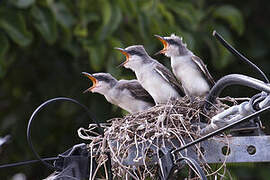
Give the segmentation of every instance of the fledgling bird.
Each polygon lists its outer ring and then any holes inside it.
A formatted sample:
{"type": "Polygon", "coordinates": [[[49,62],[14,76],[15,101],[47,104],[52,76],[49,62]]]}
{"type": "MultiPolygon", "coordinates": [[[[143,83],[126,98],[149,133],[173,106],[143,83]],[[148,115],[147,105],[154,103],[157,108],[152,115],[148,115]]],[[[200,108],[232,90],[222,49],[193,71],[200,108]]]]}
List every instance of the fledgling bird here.
{"type": "Polygon", "coordinates": [[[158,35],[154,35],[163,43],[164,48],[156,54],[165,54],[165,56],[170,57],[172,70],[177,79],[181,82],[186,94],[192,99],[196,96],[200,96],[202,97],[206,95],[210,90],[215,83],[206,66],[201,59],[193,54],[187,47],[187,45],[182,42],[182,38],[180,38],[173,34],[168,37],[162,37],[158,35]]]}
{"type": "Polygon", "coordinates": [[[104,95],[107,101],[113,104],[118,106],[123,109],[129,112],[129,113],[133,113],[140,112],[154,106],[154,101],[153,99],[148,92],[144,89],[143,88],[137,80],[118,80],[114,78],[111,74],[107,73],[95,73],[91,75],[91,74],[84,72],[81,73],[86,76],[91,80],[93,84],[91,87],[84,91],[85,92],[89,92],[98,93],[104,95]]]}
{"type": "Polygon", "coordinates": [[[159,103],[166,103],[171,98],[175,99],[185,95],[184,94],[182,87],[171,72],[164,66],[149,56],[142,45],[133,45],[135,46],[130,46],[124,49],[120,48],[115,48],[121,51],[120,52],[126,56],[126,60],[119,66],[123,66],[134,71],[139,82],[142,86],[153,98],[156,104],[159,103]]]}

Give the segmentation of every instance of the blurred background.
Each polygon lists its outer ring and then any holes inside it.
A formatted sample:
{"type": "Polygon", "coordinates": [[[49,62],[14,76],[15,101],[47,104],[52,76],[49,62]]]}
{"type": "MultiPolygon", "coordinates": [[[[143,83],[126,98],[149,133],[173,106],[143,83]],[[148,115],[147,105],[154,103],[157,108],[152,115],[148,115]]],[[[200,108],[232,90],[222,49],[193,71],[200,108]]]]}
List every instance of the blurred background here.
{"type": "MultiPolygon", "coordinates": [[[[248,0],[244,1],[222,0],[118,0],[111,1],[107,0],[0,0],[0,136],[12,135],[11,142],[0,148],[0,164],[15,162],[35,158],[28,146],[26,139],[26,130],[28,121],[35,108],[46,100],[56,97],[63,96],[73,98],[88,106],[91,111],[96,115],[99,121],[103,122],[110,118],[122,116],[125,112],[118,108],[107,103],[103,96],[97,94],[81,93],[91,85],[89,80],[80,73],[84,71],[92,73],[97,72],[108,72],[118,78],[131,79],[135,77],[131,71],[115,67],[125,59],[114,47],[125,47],[136,44],[144,45],[148,53],[152,55],[163,47],[161,43],[152,35],[157,34],[167,36],[173,33],[183,37],[189,48],[197,55],[203,59],[215,80],[230,73],[240,73],[256,77],[260,77],[247,66],[234,57],[216,41],[211,32],[215,29],[227,40],[256,64],[268,75],[270,71],[270,48],[269,1],[262,1],[248,0]]],[[[83,110],[73,104],[67,103],[55,103],[39,113],[33,124],[32,137],[34,146],[42,157],[56,156],[77,143],[83,142],[77,137],[77,128],[86,127],[90,122],[83,110]]],[[[0,169],[0,179],[26,179],[33,180],[45,178],[52,172],[40,163],[12,168],[0,169]]],[[[249,163],[229,165],[233,179],[269,179],[270,173],[268,163],[253,164],[249,163]]],[[[232,87],[226,89],[222,96],[243,97],[254,95],[256,91],[241,87],[232,87]]],[[[163,56],[155,56],[159,61],[169,67],[169,60],[163,56]]],[[[267,116],[263,122],[265,126],[270,126],[267,116]]]]}

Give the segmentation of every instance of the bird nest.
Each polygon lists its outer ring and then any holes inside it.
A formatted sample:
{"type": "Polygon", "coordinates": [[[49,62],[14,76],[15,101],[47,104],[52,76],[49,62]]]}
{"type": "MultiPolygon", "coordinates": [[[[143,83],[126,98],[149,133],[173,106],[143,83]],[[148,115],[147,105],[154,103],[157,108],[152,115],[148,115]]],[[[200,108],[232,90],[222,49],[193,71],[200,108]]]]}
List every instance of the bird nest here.
{"type": "MultiPolygon", "coordinates": [[[[97,124],[90,124],[88,128],[79,128],[78,133],[81,138],[89,141],[89,150],[97,163],[96,168],[90,170],[90,179],[94,179],[97,177],[109,178],[105,164],[108,159],[107,153],[110,153],[112,166],[112,170],[114,179],[131,179],[131,177],[135,179],[146,179],[150,177],[152,179],[158,179],[157,149],[163,146],[171,148],[176,148],[182,146],[191,141],[200,137],[200,131],[202,123],[209,124],[211,117],[221,112],[225,109],[237,103],[234,98],[227,98],[219,99],[217,103],[206,112],[202,109],[205,102],[205,98],[196,98],[191,103],[189,98],[185,97],[180,99],[170,101],[166,104],[157,105],[145,111],[128,115],[122,118],[114,118],[100,125],[104,128],[104,138],[96,132],[97,124]]],[[[215,175],[215,176],[225,174],[225,162],[219,169],[214,171],[207,163],[201,163],[201,167],[208,176],[215,175]],[[218,172],[223,169],[222,173],[218,172]]],[[[204,156],[200,150],[199,146],[194,146],[198,156],[204,156]]],[[[91,161],[90,168],[95,164],[91,161]]],[[[182,167],[184,165],[178,164],[182,167]]]]}

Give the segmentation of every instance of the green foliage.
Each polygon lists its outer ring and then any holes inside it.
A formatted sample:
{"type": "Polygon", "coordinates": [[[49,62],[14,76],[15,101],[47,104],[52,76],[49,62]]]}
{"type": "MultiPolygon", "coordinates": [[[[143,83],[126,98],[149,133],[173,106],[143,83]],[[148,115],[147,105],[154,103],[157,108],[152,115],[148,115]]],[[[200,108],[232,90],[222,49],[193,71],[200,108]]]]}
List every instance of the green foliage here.
{"type": "Polygon", "coordinates": [[[29,32],[26,26],[26,23],[23,15],[22,12],[11,9],[0,9],[0,26],[9,36],[14,42],[21,46],[28,46],[32,41],[32,36],[31,32],[29,32]]]}
{"type": "MultiPolygon", "coordinates": [[[[251,2],[240,6],[237,2],[232,3],[222,0],[218,3],[204,0],[193,1],[183,0],[169,0],[165,1],[157,0],[70,0],[11,0],[7,1],[0,1],[0,123],[1,135],[11,133],[16,140],[10,146],[7,153],[3,155],[3,162],[17,161],[32,158],[31,153],[27,147],[25,136],[26,123],[35,107],[45,100],[57,96],[64,96],[73,97],[88,105],[91,111],[102,121],[122,114],[121,109],[110,106],[101,95],[80,93],[89,86],[89,81],[80,76],[80,72],[85,71],[91,72],[104,71],[111,73],[118,78],[122,77],[128,79],[134,77],[133,73],[115,67],[123,60],[122,55],[114,50],[114,47],[125,47],[135,44],[143,44],[150,55],[158,51],[161,47],[161,43],[152,36],[155,34],[167,36],[173,33],[183,37],[189,48],[204,60],[216,80],[221,76],[235,71],[241,74],[241,71],[226,49],[216,42],[212,35],[214,29],[221,33],[229,42],[235,45],[241,44],[242,52],[253,52],[248,55],[255,54],[261,64],[265,64],[264,68],[270,67],[266,59],[268,45],[263,37],[259,38],[260,32],[270,38],[267,28],[252,28],[246,29],[245,25],[252,19],[253,14],[244,13],[247,8],[255,6],[251,2]]],[[[68,108],[59,105],[40,115],[40,126],[36,126],[36,133],[43,137],[36,137],[35,141],[38,142],[39,152],[45,155],[50,153],[55,155],[65,150],[77,140],[75,136],[77,124],[75,125],[71,122],[80,122],[86,118],[72,108],[68,108]],[[71,130],[75,130],[72,135],[71,130]]],[[[49,173],[44,171],[38,166],[33,166],[32,170],[18,169],[23,172],[27,172],[29,179],[42,179],[49,173]]],[[[9,169],[5,175],[9,177],[17,171],[9,169]]],[[[168,63],[163,56],[157,56],[161,63],[168,63]]]]}
{"type": "Polygon", "coordinates": [[[36,28],[40,33],[43,36],[44,40],[50,44],[52,44],[56,41],[57,37],[56,21],[52,13],[49,9],[41,8],[36,7],[38,6],[34,6],[31,10],[31,14],[33,19],[33,23],[36,28]]]}
{"type": "MultiPolygon", "coordinates": [[[[13,5],[15,8],[1,8],[1,13],[0,26],[13,42],[21,46],[35,45],[40,35],[49,45],[60,44],[61,49],[74,56],[87,54],[92,68],[96,71],[106,68],[105,62],[112,64],[119,62],[110,40],[112,38],[122,42],[121,46],[126,46],[134,43],[139,44],[144,44],[151,54],[159,47],[159,43],[153,38],[153,34],[169,35],[172,33],[183,36],[189,47],[194,50],[200,55],[202,55],[201,44],[205,44],[210,50],[213,65],[218,69],[226,67],[230,62],[228,52],[220,47],[210,38],[212,30],[216,28],[225,31],[226,38],[232,39],[231,34],[228,30],[228,23],[232,30],[241,35],[244,30],[244,24],[241,12],[236,8],[231,5],[223,5],[218,7],[212,6],[203,1],[199,3],[192,3],[188,1],[179,1],[171,0],[165,3],[157,0],[145,1],[120,0],[111,2],[106,0],[94,1],[88,1],[84,0],[71,2],[69,1],[56,1],[52,0],[37,2],[33,0],[12,0],[6,5],[13,5]],[[74,52],[75,47],[81,52],[74,52]],[[33,33],[36,39],[33,42],[33,33]]],[[[117,74],[117,70],[113,73],[117,74]]]]}
{"type": "Polygon", "coordinates": [[[244,24],[241,12],[237,9],[234,7],[230,5],[225,5],[216,9],[213,14],[214,16],[214,17],[223,19],[224,20],[228,23],[230,24],[231,28],[237,32],[237,33],[241,35],[244,31],[244,24]]]}
{"type": "Polygon", "coordinates": [[[35,4],[35,0],[12,0],[9,2],[18,8],[23,8],[21,9],[26,8],[27,8],[33,4],[34,2],[35,4]]]}

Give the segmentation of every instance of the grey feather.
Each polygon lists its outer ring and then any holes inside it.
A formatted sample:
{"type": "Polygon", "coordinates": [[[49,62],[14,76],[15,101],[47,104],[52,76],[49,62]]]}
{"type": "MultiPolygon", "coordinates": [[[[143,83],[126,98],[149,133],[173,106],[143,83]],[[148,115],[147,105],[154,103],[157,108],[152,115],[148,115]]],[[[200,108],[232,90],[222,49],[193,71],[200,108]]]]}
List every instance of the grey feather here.
{"type": "Polygon", "coordinates": [[[155,67],[155,71],[167,81],[179,94],[181,96],[185,96],[184,90],[182,86],[177,80],[170,70],[169,70],[161,64],[157,62],[155,67]]]}
{"type": "Polygon", "coordinates": [[[154,104],[155,104],[154,100],[150,94],[145,90],[137,80],[130,80],[128,81],[124,80],[120,80],[116,88],[117,88],[122,91],[126,89],[127,90],[129,91],[134,98],[140,100],[154,104]]]}
{"type": "Polygon", "coordinates": [[[193,61],[197,66],[198,70],[200,70],[210,86],[210,87],[214,86],[215,82],[213,78],[209,72],[206,66],[200,58],[196,56],[192,56],[191,58],[193,61]]]}

